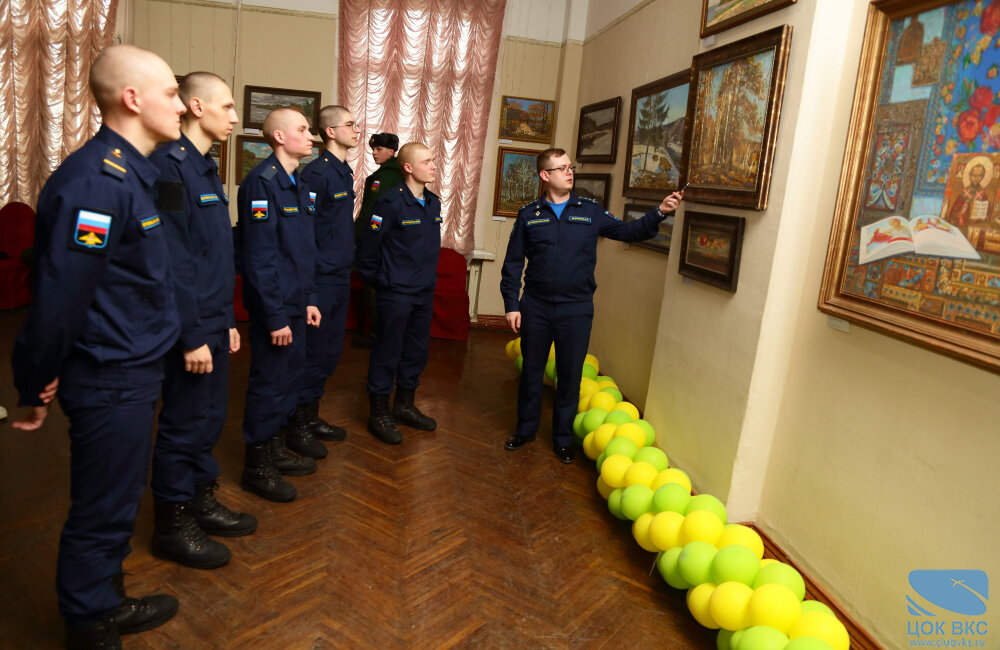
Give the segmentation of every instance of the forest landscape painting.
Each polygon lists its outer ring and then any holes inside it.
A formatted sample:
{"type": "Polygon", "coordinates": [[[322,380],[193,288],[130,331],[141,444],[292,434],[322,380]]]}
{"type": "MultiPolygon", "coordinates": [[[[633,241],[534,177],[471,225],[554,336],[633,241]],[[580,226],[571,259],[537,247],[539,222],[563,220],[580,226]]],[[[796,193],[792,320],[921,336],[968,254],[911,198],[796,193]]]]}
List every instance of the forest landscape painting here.
{"type": "Polygon", "coordinates": [[[685,175],[684,148],[689,100],[690,70],[685,70],[633,90],[629,126],[625,177],[623,183],[623,196],[652,199],[662,198],[665,193],[679,188],[685,175]]]}

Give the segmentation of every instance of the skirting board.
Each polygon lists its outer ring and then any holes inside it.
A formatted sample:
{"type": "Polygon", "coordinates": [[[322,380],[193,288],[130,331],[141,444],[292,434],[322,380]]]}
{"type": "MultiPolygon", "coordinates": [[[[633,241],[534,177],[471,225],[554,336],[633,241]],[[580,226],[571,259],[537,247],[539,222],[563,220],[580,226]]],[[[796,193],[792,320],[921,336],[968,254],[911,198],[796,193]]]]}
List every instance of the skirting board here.
{"type": "Polygon", "coordinates": [[[480,330],[503,331],[510,331],[504,315],[492,315],[478,314],[477,320],[470,323],[471,329],[480,330]]]}

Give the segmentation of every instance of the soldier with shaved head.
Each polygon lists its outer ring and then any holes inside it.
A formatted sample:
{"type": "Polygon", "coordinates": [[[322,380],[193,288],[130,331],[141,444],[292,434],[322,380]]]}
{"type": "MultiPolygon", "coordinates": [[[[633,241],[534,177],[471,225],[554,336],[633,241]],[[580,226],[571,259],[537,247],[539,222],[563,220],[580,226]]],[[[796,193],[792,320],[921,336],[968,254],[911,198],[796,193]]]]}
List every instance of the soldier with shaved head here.
{"type": "Polygon", "coordinates": [[[357,266],[364,283],[375,287],[378,313],[377,334],[370,358],[367,387],[370,398],[369,432],[385,444],[400,444],[403,438],[396,423],[426,431],[435,430],[437,423],[417,409],[414,400],[420,376],[427,362],[436,273],[440,247],[441,204],[438,197],[425,187],[436,179],[436,163],[434,153],[422,143],[408,143],[400,149],[398,157],[404,173],[404,182],[391,189],[375,203],[366,233],[358,243],[357,266]],[[396,390],[391,410],[388,402],[395,386],[396,390]]]}
{"type": "Polygon", "coordinates": [[[158,204],[168,242],[175,294],[181,321],[180,341],[167,356],[163,401],[153,455],[151,487],[154,497],[153,555],[195,568],[208,569],[224,566],[230,559],[230,549],[206,534],[233,537],[250,534],[257,528],[257,520],[250,515],[233,511],[216,501],[215,492],[220,471],[212,452],[225,423],[228,398],[229,356],[241,346],[233,315],[234,273],[232,232],[227,197],[209,151],[214,143],[226,141],[238,119],[229,87],[221,77],[209,72],[191,72],[181,81],[179,93],[188,110],[182,118],[182,135],[179,141],[159,147],[149,158],[162,172],[157,184],[158,204]]]}
{"type": "Polygon", "coordinates": [[[90,83],[104,122],[93,138],[66,159],[47,181],[38,199],[35,244],[34,299],[26,323],[17,338],[11,361],[21,403],[32,410],[13,426],[23,430],[37,430],[46,419],[49,402],[56,396],[70,423],[71,506],[60,540],[57,573],[58,606],[66,622],[68,648],[121,648],[120,635],[150,629],[167,621],[177,612],[178,601],[167,594],[135,599],[125,596],[122,570],[148,468],[154,411],[163,381],[163,357],[179,338],[179,320],[168,270],[169,264],[166,237],[152,191],[159,171],[146,157],[158,143],[179,139],[183,107],[171,68],[154,53],[132,46],[113,46],[102,52],[91,67],[90,83]]]}
{"type": "MultiPolygon", "coordinates": [[[[320,311],[309,301],[315,265],[315,247],[313,227],[313,207],[307,186],[296,170],[301,159],[311,154],[313,141],[306,118],[295,109],[285,108],[272,111],[265,119],[262,129],[274,152],[248,174],[238,190],[238,242],[243,283],[243,300],[251,318],[250,332],[251,361],[244,417],[243,432],[246,448],[241,487],[270,501],[287,502],[296,498],[297,490],[280,475],[302,476],[316,471],[314,458],[297,456],[286,447],[288,428],[297,405],[306,357],[306,326],[320,326],[320,311]]],[[[291,439],[292,444],[299,442],[320,444],[314,439],[291,439]]],[[[310,450],[298,445],[299,452],[310,450]]]]}

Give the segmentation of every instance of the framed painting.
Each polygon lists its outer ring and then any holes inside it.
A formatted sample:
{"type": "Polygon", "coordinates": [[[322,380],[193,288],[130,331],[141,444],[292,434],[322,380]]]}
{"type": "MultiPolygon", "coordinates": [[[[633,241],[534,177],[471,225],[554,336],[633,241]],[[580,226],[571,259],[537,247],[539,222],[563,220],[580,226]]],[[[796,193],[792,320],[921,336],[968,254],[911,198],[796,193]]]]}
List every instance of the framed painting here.
{"type": "Polygon", "coordinates": [[[548,144],[552,142],[554,129],[555,102],[551,100],[534,99],[508,96],[504,95],[501,102],[499,138],[548,144]]]}
{"type": "MultiPolygon", "coordinates": [[[[651,239],[639,242],[633,242],[629,244],[647,248],[668,254],[670,249],[675,218],[674,212],[668,214],[666,219],[660,223],[658,233],[651,239]]],[[[658,204],[647,204],[625,203],[622,217],[625,222],[632,221],[640,218],[650,211],[657,208],[658,204]]]]}
{"type": "Polygon", "coordinates": [[[688,126],[687,115],[689,103],[690,70],[685,70],[634,89],[632,93],[629,120],[626,162],[622,196],[659,201],[666,195],[682,186],[686,173],[685,141],[688,126]]]}
{"type": "Polygon", "coordinates": [[[537,198],[541,193],[541,180],[536,168],[537,150],[499,147],[497,169],[494,193],[493,215],[516,217],[519,210],[523,205],[537,198]]]}
{"type": "MultiPolygon", "coordinates": [[[[240,184],[249,172],[272,154],[273,150],[264,137],[254,136],[245,136],[239,135],[237,139],[237,147],[239,155],[236,168],[236,184],[240,184]]],[[[301,160],[296,170],[301,172],[307,164],[318,157],[320,153],[320,143],[314,143],[312,153],[301,160]]]]}
{"type": "Polygon", "coordinates": [[[689,132],[686,200],[760,210],[766,209],[779,119],[791,40],[792,28],[785,25],[695,56],[688,109],[691,125],[689,132]]]}
{"type": "Polygon", "coordinates": [[[766,14],[794,4],[797,0],[702,0],[701,38],[703,38],[749,21],[766,14]]]}
{"type": "Polygon", "coordinates": [[[594,174],[575,174],[573,191],[580,196],[591,198],[597,201],[607,210],[610,191],[611,175],[606,173],[598,173],[594,174]]]}
{"type": "Polygon", "coordinates": [[[685,211],[681,244],[679,270],[680,274],[735,293],[737,287],[745,222],[745,218],[690,211],[685,211]]]}
{"type": "Polygon", "coordinates": [[[1000,368],[1000,97],[996,75],[1000,65],[1000,0],[876,0],[869,7],[854,104],[818,306],[819,310],[997,372],[1000,368]]]}
{"type": "Polygon", "coordinates": [[[218,167],[218,172],[222,183],[226,184],[228,157],[228,141],[213,143],[208,153],[216,163],[218,167]]]}
{"type": "Polygon", "coordinates": [[[622,101],[620,96],[611,99],[582,107],[580,111],[576,153],[576,160],[582,162],[607,163],[614,163],[617,157],[619,116],[622,101]]]}
{"type": "Polygon", "coordinates": [[[271,111],[280,108],[294,108],[307,117],[313,130],[318,127],[318,117],[321,101],[321,93],[317,92],[279,88],[254,86],[248,86],[244,88],[243,111],[243,126],[247,128],[262,128],[264,120],[271,111]]]}

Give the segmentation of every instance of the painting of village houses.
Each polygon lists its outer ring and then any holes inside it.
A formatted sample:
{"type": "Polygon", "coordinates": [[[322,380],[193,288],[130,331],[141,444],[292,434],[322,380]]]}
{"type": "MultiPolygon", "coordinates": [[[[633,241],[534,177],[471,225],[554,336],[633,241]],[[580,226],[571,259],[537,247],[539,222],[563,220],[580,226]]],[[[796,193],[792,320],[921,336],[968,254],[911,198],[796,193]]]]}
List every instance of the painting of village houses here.
{"type": "Polygon", "coordinates": [[[555,101],[503,96],[501,104],[501,117],[499,133],[499,138],[505,139],[544,143],[551,143],[553,135],[555,101]]]}

